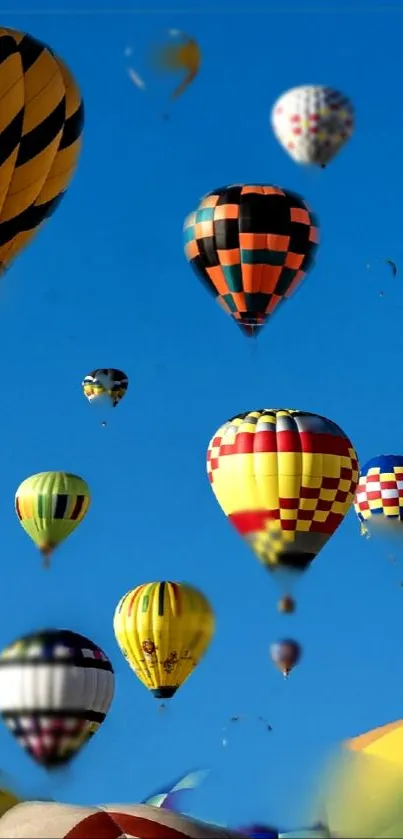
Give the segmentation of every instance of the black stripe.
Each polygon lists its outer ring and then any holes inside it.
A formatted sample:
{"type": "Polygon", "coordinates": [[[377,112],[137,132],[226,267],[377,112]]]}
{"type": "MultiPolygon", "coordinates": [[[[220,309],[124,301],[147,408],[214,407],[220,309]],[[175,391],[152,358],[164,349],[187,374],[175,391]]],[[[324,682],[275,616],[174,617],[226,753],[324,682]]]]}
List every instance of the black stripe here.
{"type": "Polygon", "coordinates": [[[18,53],[19,49],[13,37],[8,35],[0,36],[0,65],[7,60],[7,58],[16,53],[18,53]]]}
{"type": "Polygon", "coordinates": [[[20,510],[19,504],[19,500],[18,496],[15,500],[15,509],[18,517],[20,521],[22,520],[22,516],[20,510]]]}
{"type": "Polygon", "coordinates": [[[38,59],[44,51],[48,51],[47,46],[29,35],[25,34],[20,43],[15,48],[20,52],[22,65],[24,73],[28,71],[38,59]]]}
{"type": "Polygon", "coordinates": [[[165,587],[166,583],[164,582],[160,582],[159,584],[158,601],[158,615],[163,617],[164,613],[164,599],[165,587]]]}
{"type": "Polygon", "coordinates": [[[14,720],[18,721],[19,718],[26,716],[37,718],[43,716],[63,719],[64,718],[73,718],[78,720],[82,720],[80,719],[102,723],[106,714],[90,710],[85,710],[71,709],[70,711],[64,708],[59,710],[51,709],[44,709],[38,710],[29,708],[31,709],[17,709],[0,711],[0,713],[4,721],[10,720],[14,720]]]}
{"type": "Polygon", "coordinates": [[[91,669],[114,672],[111,663],[102,659],[89,659],[80,655],[70,655],[63,658],[48,658],[45,656],[32,659],[26,656],[17,656],[10,658],[0,658],[0,669],[11,667],[17,665],[22,668],[29,667],[54,667],[62,665],[68,668],[72,666],[81,669],[91,669]]]}
{"type": "Polygon", "coordinates": [[[61,140],[59,147],[60,150],[67,148],[77,141],[82,132],[84,124],[84,105],[82,100],[79,107],[74,114],[67,119],[65,123],[61,140]]]}
{"type": "Polygon", "coordinates": [[[64,519],[69,499],[69,495],[60,493],[61,494],[57,494],[56,499],[53,516],[54,519],[64,519]]]}
{"type": "Polygon", "coordinates": [[[17,148],[20,141],[23,128],[24,108],[22,108],[14,117],[10,123],[6,126],[0,134],[0,166],[8,159],[13,151],[17,148]]]}
{"type": "Polygon", "coordinates": [[[82,511],[84,504],[85,500],[85,496],[83,495],[78,495],[72,512],[70,518],[70,520],[74,521],[77,520],[82,511]]]}
{"type": "Polygon", "coordinates": [[[61,192],[58,196],[41,205],[33,205],[25,210],[17,216],[4,222],[0,223],[0,247],[11,241],[15,237],[21,233],[33,230],[40,225],[43,221],[51,216],[58,206],[65,193],[61,192]]]}
{"type": "Polygon", "coordinates": [[[46,148],[56,137],[63,127],[65,119],[66,107],[66,99],[64,95],[61,100],[54,110],[37,126],[21,138],[21,144],[19,150],[16,166],[21,166],[34,158],[46,148]]]}

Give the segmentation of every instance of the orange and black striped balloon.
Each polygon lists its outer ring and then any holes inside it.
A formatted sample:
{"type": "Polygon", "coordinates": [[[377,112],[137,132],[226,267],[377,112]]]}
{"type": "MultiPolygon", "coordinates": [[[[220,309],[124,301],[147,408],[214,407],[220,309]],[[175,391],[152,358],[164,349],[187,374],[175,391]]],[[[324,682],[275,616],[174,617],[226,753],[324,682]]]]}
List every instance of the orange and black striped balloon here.
{"type": "Polygon", "coordinates": [[[246,185],[237,184],[216,189],[203,198],[195,211],[189,215],[184,224],[185,254],[203,283],[247,336],[255,335],[279,306],[299,285],[312,265],[319,237],[317,221],[303,199],[298,195],[272,185],[246,185]]]}
{"type": "Polygon", "coordinates": [[[0,28],[0,273],[4,272],[17,255],[32,239],[40,226],[56,209],[67,188],[76,167],[80,151],[84,117],[84,110],[80,92],[70,71],[51,49],[29,35],[6,28],[0,28]]]}

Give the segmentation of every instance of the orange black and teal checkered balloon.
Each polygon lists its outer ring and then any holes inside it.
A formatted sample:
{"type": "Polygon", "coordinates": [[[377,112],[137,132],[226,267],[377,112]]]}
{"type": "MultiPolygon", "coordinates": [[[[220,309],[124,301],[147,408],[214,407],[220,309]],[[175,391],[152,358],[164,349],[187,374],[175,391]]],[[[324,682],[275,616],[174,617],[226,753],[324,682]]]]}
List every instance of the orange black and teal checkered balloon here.
{"type": "Polygon", "coordinates": [[[185,253],[199,278],[246,335],[255,335],[283,301],[296,289],[312,266],[319,239],[318,222],[303,199],[298,195],[275,186],[237,184],[216,189],[203,198],[196,210],[187,217],[184,224],[185,253]]]}
{"type": "Polygon", "coordinates": [[[375,530],[382,531],[386,534],[403,536],[403,455],[380,455],[366,462],[362,468],[355,496],[354,507],[361,525],[361,534],[369,536],[375,530]]]}
{"type": "Polygon", "coordinates": [[[290,409],[262,409],[241,414],[227,421],[215,434],[209,444],[207,454],[207,473],[217,500],[226,515],[239,533],[248,543],[259,560],[271,571],[304,571],[340,525],[352,504],[359,474],[357,454],[350,440],[335,422],[313,413],[290,409]]]}

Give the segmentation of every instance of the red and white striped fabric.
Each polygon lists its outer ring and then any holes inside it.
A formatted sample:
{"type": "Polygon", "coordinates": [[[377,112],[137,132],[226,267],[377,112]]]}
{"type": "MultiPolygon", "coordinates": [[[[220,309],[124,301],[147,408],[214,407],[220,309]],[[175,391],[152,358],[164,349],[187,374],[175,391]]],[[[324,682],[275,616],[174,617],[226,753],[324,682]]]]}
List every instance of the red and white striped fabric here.
{"type": "Polygon", "coordinates": [[[214,827],[163,809],[139,804],[135,805],[118,804],[99,807],[89,807],[36,801],[18,804],[0,818],[0,839],[79,839],[123,839],[127,836],[131,839],[235,839],[241,835],[219,827],[214,827]]]}

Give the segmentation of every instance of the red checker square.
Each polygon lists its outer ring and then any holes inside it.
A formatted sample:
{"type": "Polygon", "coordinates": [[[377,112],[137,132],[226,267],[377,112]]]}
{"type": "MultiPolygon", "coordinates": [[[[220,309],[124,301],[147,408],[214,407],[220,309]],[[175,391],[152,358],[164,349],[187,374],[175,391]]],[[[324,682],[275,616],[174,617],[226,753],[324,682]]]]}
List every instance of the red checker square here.
{"type": "Polygon", "coordinates": [[[331,510],[332,506],[332,501],[327,500],[323,499],[318,499],[316,510],[321,511],[325,511],[329,512],[331,510]]]}
{"type": "Polygon", "coordinates": [[[315,488],[311,487],[306,487],[302,486],[300,489],[300,498],[303,499],[315,499],[319,498],[320,491],[320,487],[315,488]]]}
{"type": "Polygon", "coordinates": [[[282,530],[287,531],[294,531],[296,528],[297,521],[295,520],[283,520],[281,523],[282,530]]]}
{"type": "Polygon", "coordinates": [[[218,436],[214,437],[211,444],[211,448],[218,447],[220,447],[222,439],[222,437],[218,436]]]}
{"type": "Polygon", "coordinates": [[[229,518],[234,527],[243,535],[256,532],[263,531],[266,529],[266,523],[269,521],[274,521],[279,520],[280,517],[279,510],[258,510],[254,511],[247,511],[236,513],[229,515],[229,518]]]}
{"type": "Polygon", "coordinates": [[[337,478],[323,477],[321,487],[324,489],[337,489],[337,488],[339,484],[339,478],[337,478]]]}
{"type": "Polygon", "coordinates": [[[300,510],[302,509],[298,510],[298,520],[303,521],[312,521],[315,510],[300,510]]]}
{"type": "Polygon", "coordinates": [[[329,514],[325,522],[321,522],[313,521],[311,528],[312,532],[319,532],[331,535],[333,534],[341,522],[343,517],[339,514],[333,512],[329,512],[329,514]]]}
{"type": "Polygon", "coordinates": [[[350,480],[351,482],[352,476],[352,469],[348,467],[342,467],[340,471],[340,478],[344,480],[350,480]]]}
{"type": "Polygon", "coordinates": [[[390,480],[386,481],[382,480],[380,482],[381,490],[396,489],[396,481],[394,480],[390,480]]]}
{"type": "Polygon", "coordinates": [[[287,510],[298,509],[299,505],[299,499],[283,498],[279,498],[279,505],[280,509],[287,510]]]}
{"type": "Polygon", "coordinates": [[[347,500],[348,496],[349,493],[345,491],[339,490],[338,490],[335,497],[335,501],[343,503],[347,500]]]}

